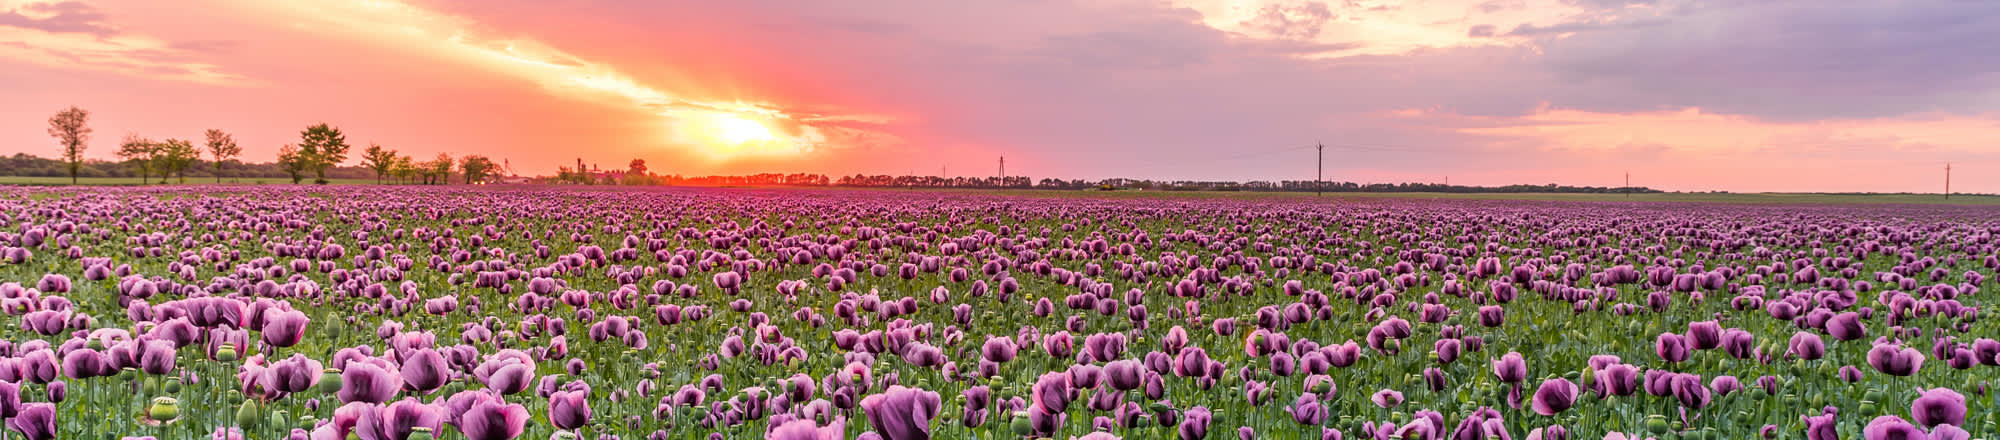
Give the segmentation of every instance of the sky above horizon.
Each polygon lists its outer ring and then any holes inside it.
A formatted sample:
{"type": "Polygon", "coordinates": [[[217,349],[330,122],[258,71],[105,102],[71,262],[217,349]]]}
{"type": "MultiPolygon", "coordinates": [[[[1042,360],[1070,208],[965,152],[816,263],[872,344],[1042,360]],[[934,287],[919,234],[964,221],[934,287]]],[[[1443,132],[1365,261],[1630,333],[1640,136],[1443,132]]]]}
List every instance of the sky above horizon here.
{"type": "Polygon", "coordinates": [[[548,174],[577,160],[619,170],[639,157],[657,174],[789,173],[992,176],[1002,155],[1009,175],[1095,179],[1119,177],[1165,180],[1312,180],[1316,143],[1324,144],[1327,181],[1619,186],[1628,171],[1633,185],[1672,190],[1938,192],[1951,162],[1954,192],[2000,192],[2000,1],[1942,0],[1824,2],[1805,0],[1445,0],[1398,2],[1347,0],[958,0],[643,2],[605,0],[0,0],[0,154],[58,155],[46,119],[72,104],[92,111],[89,157],[111,159],[124,134],[196,140],[211,127],[236,134],[248,161],[269,161],[307,125],[323,122],[342,128],[356,152],[373,142],[415,156],[484,154],[524,175],[548,174]]]}

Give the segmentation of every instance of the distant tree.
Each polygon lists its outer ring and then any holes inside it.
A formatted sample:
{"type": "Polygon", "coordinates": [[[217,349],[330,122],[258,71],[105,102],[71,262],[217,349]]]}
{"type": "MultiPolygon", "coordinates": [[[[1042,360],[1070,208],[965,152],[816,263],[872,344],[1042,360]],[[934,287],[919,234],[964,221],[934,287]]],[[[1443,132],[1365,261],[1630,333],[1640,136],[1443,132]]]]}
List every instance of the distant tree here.
{"type": "Polygon", "coordinates": [[[396,174],[399,179],[406,183],[410,182],[417,174],[418,168],[414,161],[410,156],[404,155],[399,155],[395,160],[395,164],[396,174]]]}
{"type": "Polygon", "coordinates": [[[301,133],[302,141],[299,145],[300,151],[308,166],[314,173],[316,184],[326,184],[326,170],[346,160],[350,146],[345,143],[344,136],[340,130],[323,123],[309,127],[301,133]]]}
{"type": "Polygon", "coordinates": [[[141,137],[135,133],[128,133],[121,142],[120,149],[116,154],[127,161],[129,165],[140,172],[142,185],[149,182],[150,171],[154,169],[155,161],[159,149],[157,144],[149,139],[141,137]]]}
{"type": "Polygon", "coordinates": [[[484,156],[472,155],[464,157],[461,161],[461,170],[463,174],[463,179],[466,184],[473,184],[483,182],[486,178],[491,177],[498,168],[497,164],[484,156]]]}
{"type": "Polygon", "coordinates": [[[67,168],[73,184],[77,184],[77,177],[83,161],[82,155],[87,148],[89,137],[93,130],[87,126],[89,115],[89,111],[73,106],[67,109],[60,111],[49,119],[48,134],[57,139],[63,149],[61,156],[67,163],[67,168]]]}
{"type": "Polygon", "coordinates": [[[434,160],[426,163],[427,174],[431,175],[427,179],[427,183],[441,185],[448,184],[448,177],[456,162],[448,153],[439,153],[434,160]]]}
{"type": "Polygon", "coordinates": [[[162,174],[163,184],[169,175],[177,175],[181,183],[185,183],[185,170],[199,158],[199,152],[190,141],[170,138],[158,144],[156,158],[158,162],[156,166],[162,174]]]}
{"type": "Polygon", "coordinates": [[[395,151],[382,148],[381,146],[371,143],[368,149],[365,150],[363,158],[363,165],[368,168],[374,170],[377,175],[378,184],[382,183],[382,178],[389,173],[390,169],[395,163],[397,159],[397,155],[395,151]]]}
{"type": "Polygon", "coordinates": [[[230,134],[217,129],[208,129],[206,133],[206,146],[214,162],[216,183],[220,183],[222,176],[222,170],[224,163],[240,155],[242,150],[230,134]]]}
{"type": "Polygon", "coordinates": [[[277,160],[278,166],[290,177],[292,184],[298,184],[302,181],[305,171],[312,167],[311,159],[297,146],[292,144],[286,144],[280,150],[277,160]]]}
{"type": "Polygon", "coordinates": [[[635,158],[629,163],[627,171],[623,177],[621,183],[625,185],[634,186],[650,185],[653,181],[644,160],[635,158]]]}

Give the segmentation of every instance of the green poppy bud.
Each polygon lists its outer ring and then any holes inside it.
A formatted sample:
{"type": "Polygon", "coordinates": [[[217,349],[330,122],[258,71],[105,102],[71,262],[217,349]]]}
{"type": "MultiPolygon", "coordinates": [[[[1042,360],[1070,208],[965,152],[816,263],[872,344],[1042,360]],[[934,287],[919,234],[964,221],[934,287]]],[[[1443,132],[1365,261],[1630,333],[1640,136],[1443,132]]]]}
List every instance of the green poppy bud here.
{"type": "Polygon", "coordinates": [[[86,347],[95,350],[103,350],[104,348],[103,344],[98,339],[89,339],[86,343],[86,347]]]}
{"type": "Polygon", "coordinates": [[[1026,436],[1032,433],[1032,425],[1026,412],[1024,411],[1016,411],[1013,415],[1013,419],[1010,423],[1011,430],[1017,435],[1026,436]]]}
{"type": "Polygon", "coordinates": [[[1592,387],[1595,381],[1596,369],[1592,366],[1587,365],[1580,375],[1580,380],[1582,387],[1587,388],[1592,387]]]}
{"type": "Polygon", "coordinates": [[[336,393],[343,385],[341,375],[341,370],[336,368],[326,368],[323,372],[320,380],[315,387],[318,392],[329,394],[336,393]]]}
{"type": "Polygon", "coordinates": [[[147,417],[155,421],[163,422],[169,422],[177,419],[180,413],[180,408],[178,400],[172,397],[164,396],[153,398],[151,405],[147,408],[147,417]]]}
{"type": "Polygon", "coordinates": [[[1670,430],[1670,425],[1664,416],[1657,414],[1646,416],[1645,425],[1647,431],[1656,435],[1663,434],[1670,430]]]}
{"type": "Polygon", "coordinates": [[[182,387],[182,383],[180,377],[170,377],[165,382],[163,388],[166,393],[173,394],[179,393],[182,387]]]}
{"type": "Polygon", "coordinates": [[[427,427],[415,427],[407,438],[409,440],[436,440],[436,438],[433,434],[431,428],[427,427]]]}
{"type": "Polygon", "coordinates": [[[223,362],[233,362],[238,359],[239,354],[234,343],[225,343],[216,351],[216,360],[223,362]]]}
{"type": "Polygon", "coordinates": [[[576,433],[568,431],[556,431],[554,435],[551,436],[551,440],[577,440],[579,437],[576,433]]]}
{"type": "Polygon", "coordinates": [[[263,415],[255,400],[244,400],[238,408],[235,414],[235,419],[237,426],[248,429],[256,427],[263,418],[263,415]]]}
{"type": "Polygon", "coordinates": [[[1863,418],[1868,418],[1873,417],[1879,414],[1879,408],[1876,402],[1872,400],[1863,400],[1861,403],[1859,408],[1860,414],[1863,418]]]}
{"type": "Polygon", "coordinates": [[[1864,401],[1868,401],[1881,402],[1887,400],[1886,391],[1880,388],[1871,387],[1864,393],[1863,398],[1864,401]]]}

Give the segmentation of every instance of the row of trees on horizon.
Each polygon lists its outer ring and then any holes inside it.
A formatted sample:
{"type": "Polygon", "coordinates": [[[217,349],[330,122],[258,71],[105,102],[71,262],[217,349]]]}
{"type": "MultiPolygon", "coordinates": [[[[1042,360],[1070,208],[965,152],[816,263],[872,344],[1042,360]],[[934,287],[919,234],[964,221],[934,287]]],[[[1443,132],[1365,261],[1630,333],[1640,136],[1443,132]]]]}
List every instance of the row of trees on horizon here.
{"type": "Polygon", "coordinates": [[[466,184],[481,183],[498,176],[502,167],[483,155],[470,155],[455,159],[445,152],[425,162],[372,143],[361,155],[361,167],[342,167],[351,149],[342,131],[325,123],[314,124],[301,131],[299,143],[280,146],[275,163],[251,164],[238,160],[244,151],[231,134],[219,129],[206,129],[204,143],[198,147],[192,141],[175,138],[156,140],[131,132],[118,143],[117,162],[83,158],[94,130],[89,125],[90,111],[72,105],[49,118],[48,134],[60,144],[59,162],[19,153],[10,158],[0,158],[0,169],[13,176],[54,177],[66,175],[75,183],[82,177],[139,177],[142,184],[152,182],[151,177],[158,176],[161,184],[176,176],[183,184],[192,169],[198,179],[205,174],[219,182],[223,178],[287,178],[296,185],[311,175],[315,184],[327,184],[330,178],[366,179],[370,170],[377,182],[447,184],[455,172],[466,184]]]}
{"type": "MultiPolygon", "coordinates": [[[[82,158],[93,130],[88,125],[89,112],[73,106],[50,117],[48,133],[63,147],[58,161],[21,153],[0,159],[0,174],[39,177],[70,176],[73,184],[81,177],[136,177],[149,184],[156,175],[161,184],[176,176],[183,184],[191,171],[198,178],[286,178],[296,185],[310,175],[315,183],[326,184],[330,179],[376,179],[377,183],[449,184],[455,176],[464,184],[490,183],[510,169],[480,154],[455,158],[442,152],[431,160],[420,161],[373,143],[360,154],[361,166],[344,166],[351,148],[340,129],[321,122],[301,130],[299,143],[282,145],[274,163],[246,163],[238,160],[244,150],[229,133],[216,129],[206,130],[203,145],[176,138],[155,141],[132,132],[120,141],[116,162],[82,158]]],[[[817,186],[925,188],[1105,190],[1358,192],[1555,193],[1656,193],[1661,191],[1643,187],[1599,187],[1556,185],[1514,185],[1491,187],[1413,183],[1388,184],[1299,180],[1281,181],[1159,181],[1116,178],[1099,180],[1009,177],[855,175],[835,177],[806,173],[689,177],[654,174],[643,159],[633,159],[624,170],[602,170],[578,160],[575,166],[561,166],[556,176],[511,180],[516,183],[643,186],[817,186]]]]}

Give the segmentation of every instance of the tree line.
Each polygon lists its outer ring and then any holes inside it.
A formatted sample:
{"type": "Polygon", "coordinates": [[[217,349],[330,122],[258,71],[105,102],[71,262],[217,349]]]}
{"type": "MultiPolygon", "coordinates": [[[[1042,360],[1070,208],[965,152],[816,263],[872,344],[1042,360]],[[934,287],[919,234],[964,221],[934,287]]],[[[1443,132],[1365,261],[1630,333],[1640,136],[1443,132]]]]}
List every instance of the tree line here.
{"type": "Polygon", "coordinates": [[[219,182],[224,177],[254,177],[287,178],[296,185],[310,176],[315,184],[329,184],[329,178],[366,179],[370,171],[378,182],[446,184],[456,175],[466,184],[484,183],[501,175],[502,167],[483,155],[470,155],[458,159],[444,153],[424,162],[372,143],[361,155],[361,167],[342,167],[351,149],[342,130],[325,123],[314,124],[301,131],[299,143],[280,146],[275,163],[259,164],[238,161],[243,151],[232,135],[220,129],[206,129],[204,143],[198,147],[193,141],[175,138],[156,140],[131,132],[119,141],[115,162],[83,158],[94,130],[89,125],[90,111],[73,106],[58,112],[49,119],[48,133],[60,145],[59,161],[22,154],[0,158],[0,168],[13,175],[43,177],[69,176],[74,184],[82,177],[138,177],[143,185],[157,176],[162,184],[175,177],[183,184],[191,170],[199,177],[205,173],[219,182]]]}

